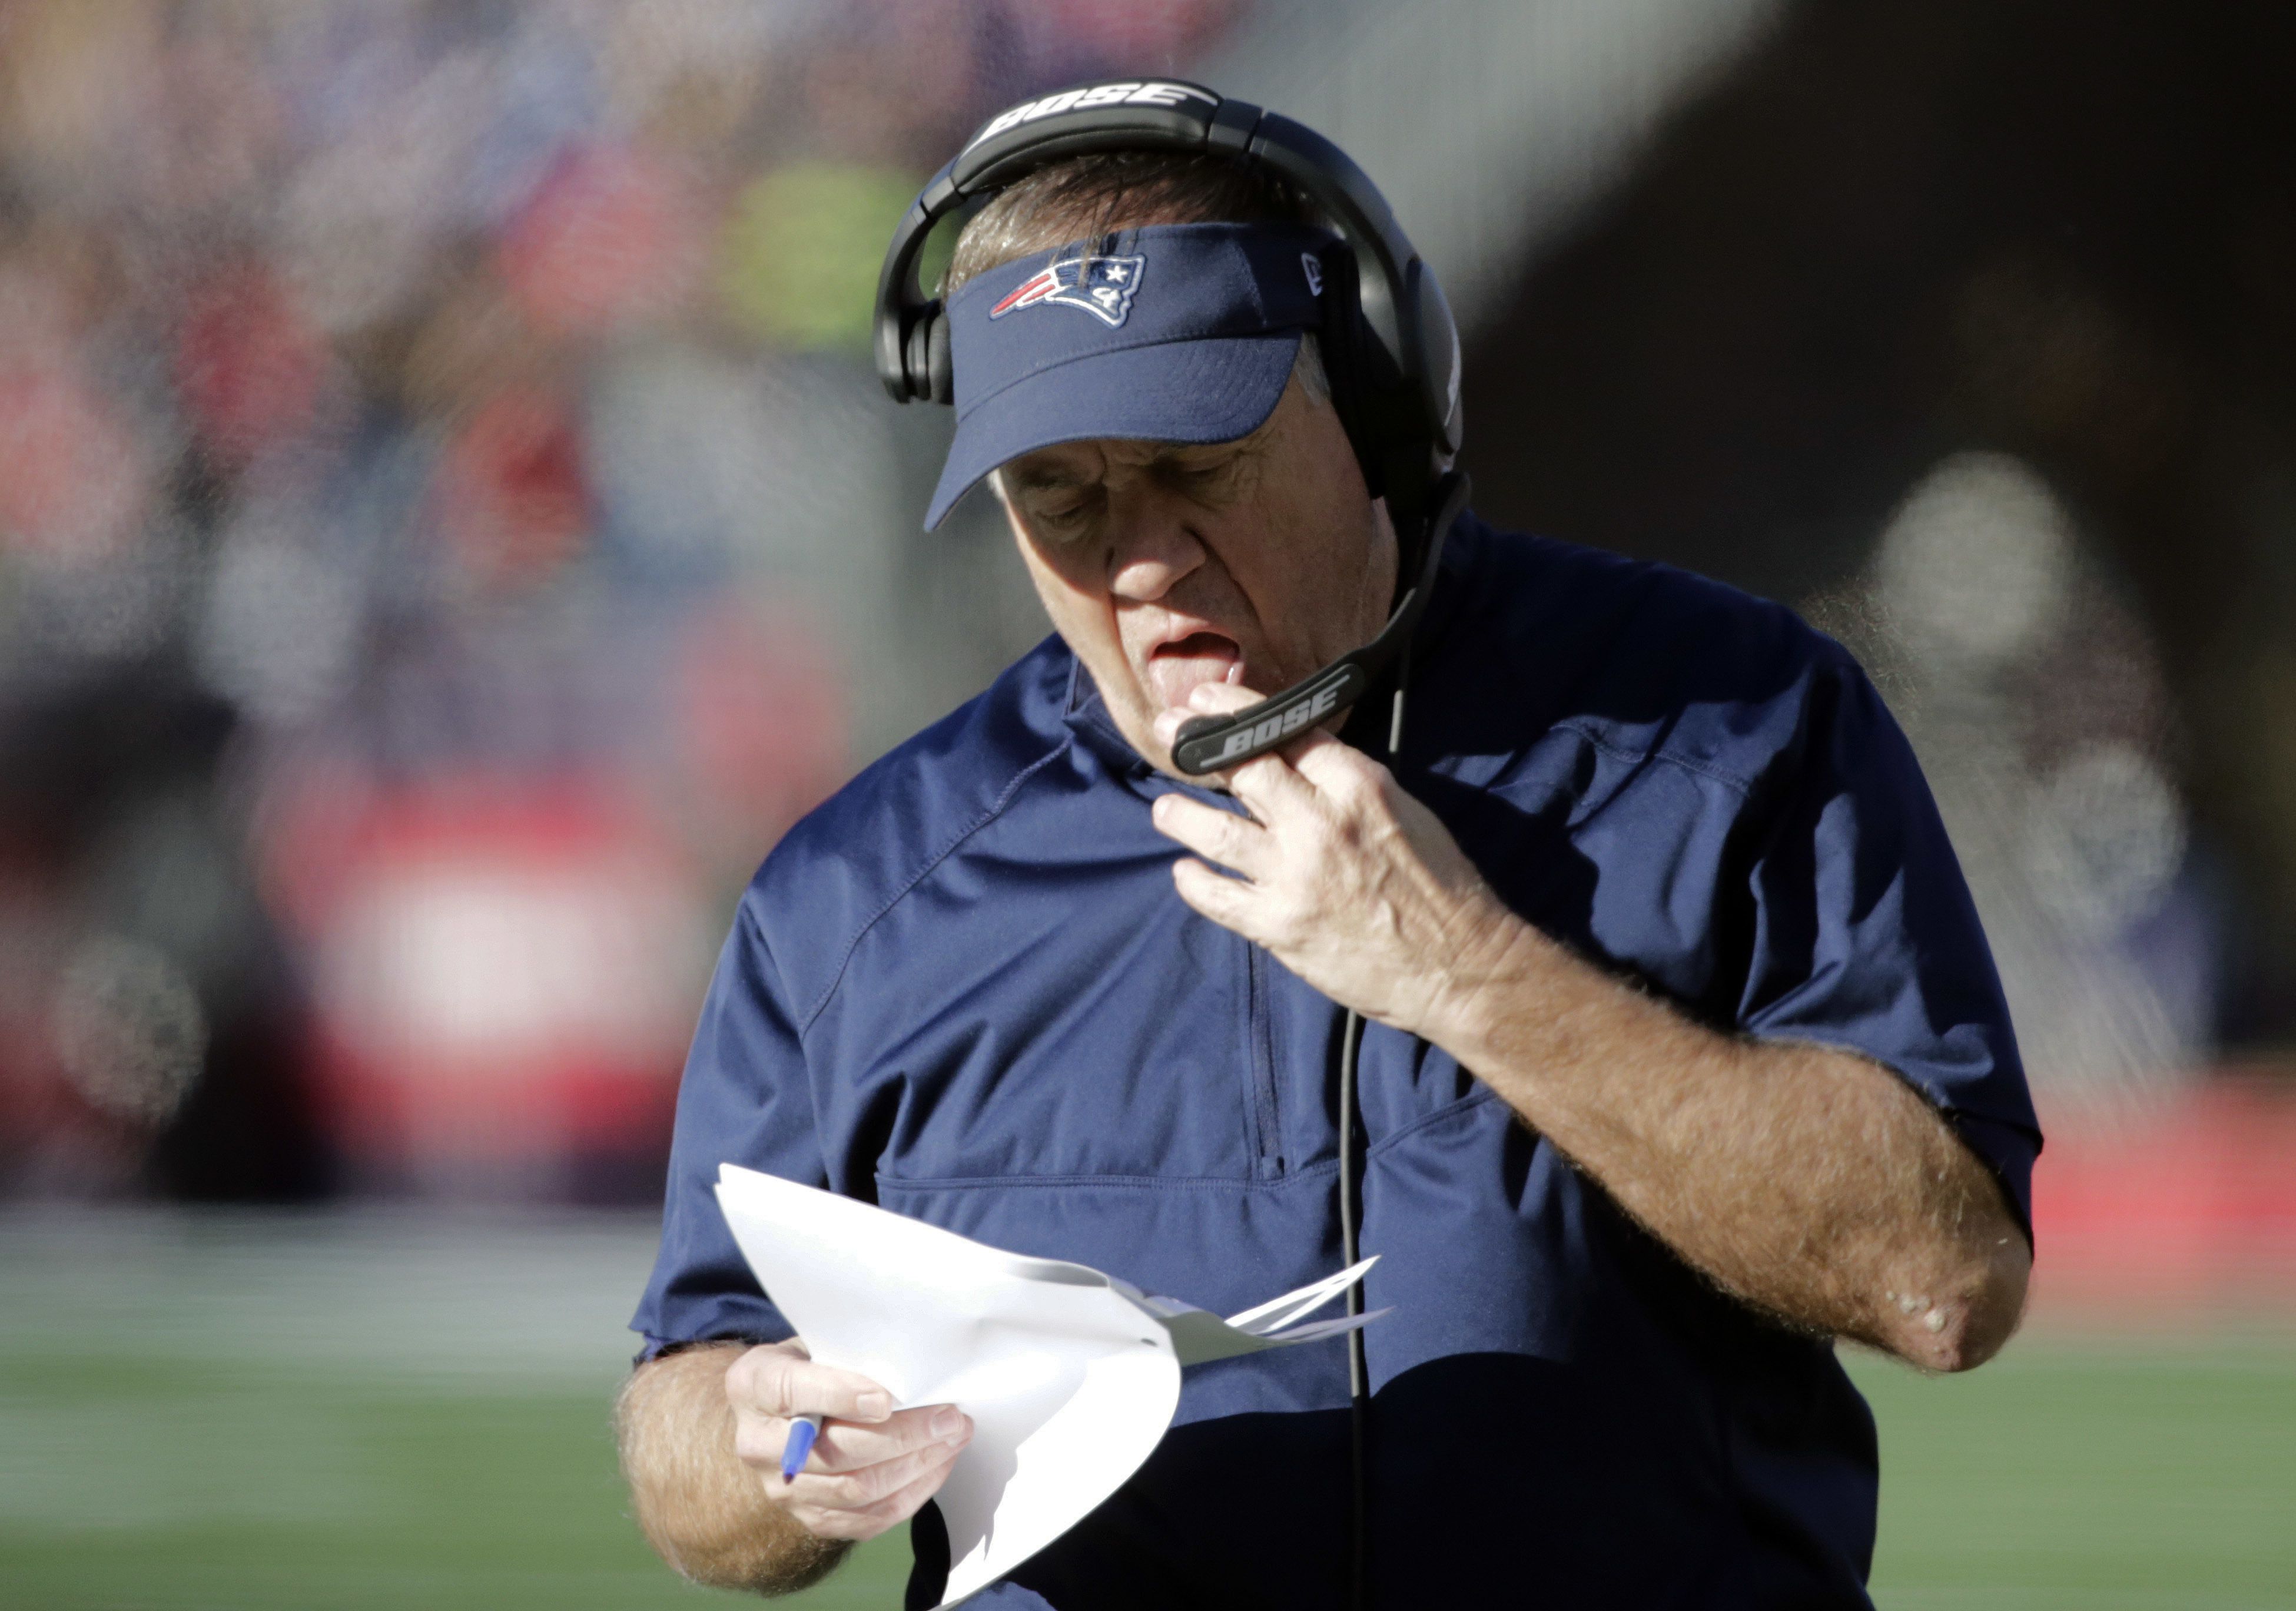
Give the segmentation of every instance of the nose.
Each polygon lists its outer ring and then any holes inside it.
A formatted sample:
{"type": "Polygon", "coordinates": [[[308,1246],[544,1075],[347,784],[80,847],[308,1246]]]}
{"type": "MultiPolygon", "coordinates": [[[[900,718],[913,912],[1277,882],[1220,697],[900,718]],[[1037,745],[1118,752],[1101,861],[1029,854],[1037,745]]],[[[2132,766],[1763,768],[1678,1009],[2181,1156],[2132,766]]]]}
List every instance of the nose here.
{"type": "Polygon", "coordinates": [[[1110,590],[1115,596],[1136,603],[1153,603],[1164,597],[1180,580],[1203,565],[1208,553],[1199,536],[1190,528],[1183,511],[1166,500],[1152,497],[1134,500],[1113,534],[1108,557],[1110,590]]]}

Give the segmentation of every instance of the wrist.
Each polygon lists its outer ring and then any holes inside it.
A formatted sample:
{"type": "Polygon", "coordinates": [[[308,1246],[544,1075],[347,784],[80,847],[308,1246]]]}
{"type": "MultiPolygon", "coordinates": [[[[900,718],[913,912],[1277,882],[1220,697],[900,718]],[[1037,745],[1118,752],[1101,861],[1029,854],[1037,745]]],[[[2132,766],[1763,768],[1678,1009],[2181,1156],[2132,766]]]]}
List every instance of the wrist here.
{"type": "Polygon", "coordinates": [[[1486,889],[1475,908],[1460,925],[1461,940],[1446,961],[1431,993],[1427,1024],[1418,1032],[1472,1066],[1488,1045],[1496,1027],[1507,1016],[1505,1003],[1513,999],[1542,963],[1542,951],[1552,948],[1540,933],[1486,889]]]}

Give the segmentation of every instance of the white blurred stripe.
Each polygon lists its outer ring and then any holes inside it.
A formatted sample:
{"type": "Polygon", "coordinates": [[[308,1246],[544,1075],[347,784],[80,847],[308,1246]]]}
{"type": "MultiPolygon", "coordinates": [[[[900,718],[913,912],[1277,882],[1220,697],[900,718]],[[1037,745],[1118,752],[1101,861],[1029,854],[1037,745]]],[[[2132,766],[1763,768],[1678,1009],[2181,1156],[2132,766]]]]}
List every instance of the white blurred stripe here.
{"type": "Polygon", "coordinates": [[[323,1376],[356,1372],[375,1386],[397,1381],[430,1392],[464,1385],[488,1392],[611,1389],[639,1343],[625,1327],[651,1268],[660,1221],[653,1212],[457,1214],[378,1207],[288,1212],[61,1207],[0,1214],[0,1356],[134,1360],[140,1366],[247,1365],[323,1376]]]}
{"type": "Polygon", "coordinates": [[[1463,325],[1473,325],[1521,273],[1521,265],[1623,168],[1669,111],[1734,62],[1767,30],[1781,9],[1776,0],[1263,0],[1237,37],[1200,70],[1210,86],[1296,117],[1343,146],[1381,186],[1423,255],[1434,265],[1463,325]]]}

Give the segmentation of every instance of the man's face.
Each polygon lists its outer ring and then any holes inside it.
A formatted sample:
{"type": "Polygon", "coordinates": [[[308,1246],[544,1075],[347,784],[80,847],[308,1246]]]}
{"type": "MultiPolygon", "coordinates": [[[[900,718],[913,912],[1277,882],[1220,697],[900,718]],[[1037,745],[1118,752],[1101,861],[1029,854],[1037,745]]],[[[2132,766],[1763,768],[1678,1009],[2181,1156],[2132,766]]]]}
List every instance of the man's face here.
{"type": "Polygon", "coordinates": [[[1154,765],[1173,771],[1168,750],[1155,739],[1153,721],[1167,708],[1184,708],[1197,684],[1219,680],[1271,695],[1369,640],[1384,622],[1396,581],[1396,543],[1383,507],[1371,499],[1336,413],[1304,390],[1295,374],[1269,419],[1248,437],[1209,447],[1099,440],[1050,447],[1008,462],[998,478],[1021,552],[1056,629],[1086,665],[1126,738],[1154,765]]]}

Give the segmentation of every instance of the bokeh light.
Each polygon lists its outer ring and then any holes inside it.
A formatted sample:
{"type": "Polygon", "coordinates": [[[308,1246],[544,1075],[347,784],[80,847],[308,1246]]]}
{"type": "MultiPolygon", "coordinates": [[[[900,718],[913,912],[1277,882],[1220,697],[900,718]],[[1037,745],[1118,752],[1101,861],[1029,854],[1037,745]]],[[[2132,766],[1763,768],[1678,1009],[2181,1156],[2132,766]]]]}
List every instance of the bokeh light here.
{"type": "Polygon", "coordinates": [[[728,311],[743,328],[800,349],[865,349],[869,336],[877,273],[892,228],[914,200],[921,177],[865,166],[809,161],[785,166],[759,177],[740,193],[724,234],[722,282],[728,311]]]}
{"type": "Polygon", "coordinates": [[[145,1127],[155,1127],[172,1115],[200,1073],[206,1050],[207,1028],[196,991],[183,970],[156,947],[106,934],[85,943],[64,966],[53,1000],[53,1032],[57,1059],[77,1093],[102,1113],[145,1127]]]}

